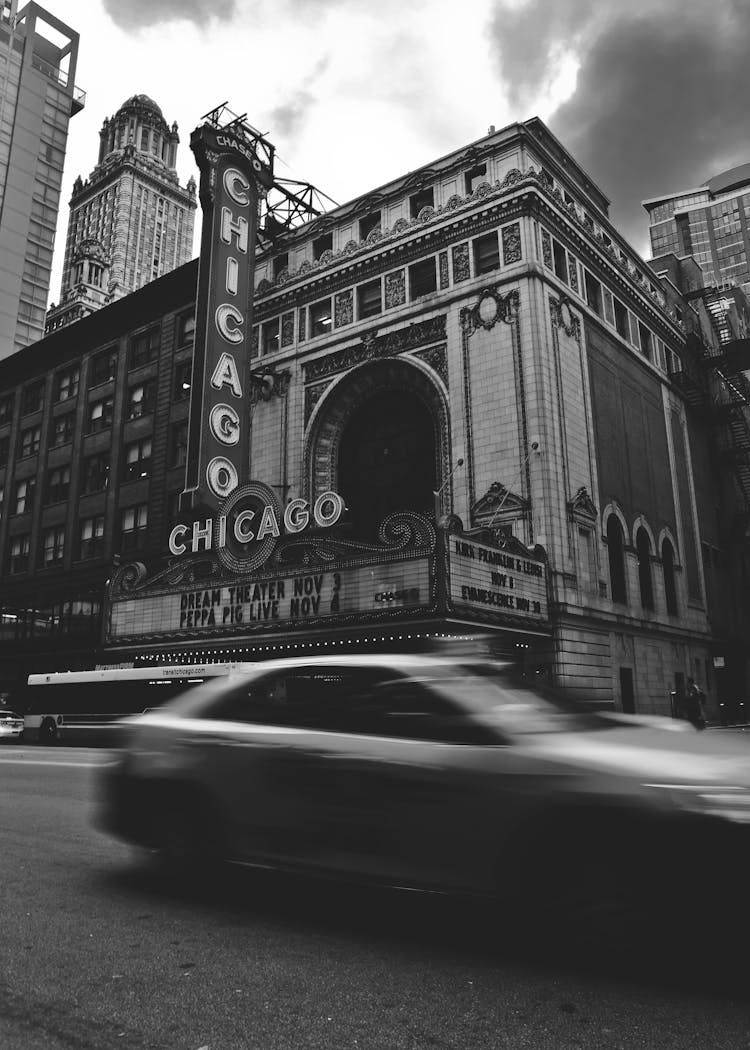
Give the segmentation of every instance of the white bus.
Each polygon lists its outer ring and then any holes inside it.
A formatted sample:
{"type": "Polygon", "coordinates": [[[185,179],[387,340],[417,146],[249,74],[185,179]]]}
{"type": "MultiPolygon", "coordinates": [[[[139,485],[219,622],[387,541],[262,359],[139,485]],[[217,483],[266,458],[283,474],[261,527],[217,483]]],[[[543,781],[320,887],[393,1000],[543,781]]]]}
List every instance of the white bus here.
{"type": "Polygon", "coordinates": [[[31,674],[21,703],[24,719],[23,740],[49,744],[66,742],[73,743],[107,743],[114,740],[114,730],[121,719],[158,706],[185,689],[202,682],[207,678],[228,674],[237,665],[230,663],[161,666],[138,668],[111,668],[95,670],[31,674]]]}

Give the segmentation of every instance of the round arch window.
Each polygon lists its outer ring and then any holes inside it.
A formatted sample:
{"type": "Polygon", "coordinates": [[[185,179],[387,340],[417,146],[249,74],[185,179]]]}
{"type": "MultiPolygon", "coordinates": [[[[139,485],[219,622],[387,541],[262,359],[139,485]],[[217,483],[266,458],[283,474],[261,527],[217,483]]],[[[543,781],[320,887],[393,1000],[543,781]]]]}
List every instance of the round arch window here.
{"type": "Polygon", "coordinates": [[[355,411],[342,433],[339,454],[338,489],[347,504],[348,516],[355,537],[371,539],[377,536],[378,527],[389,514],[399,511],[411,511],[432,514],[435,483],[435,428],[430,410],[420,398],[408,390],[385,390],[374,394],[355,411]]]}

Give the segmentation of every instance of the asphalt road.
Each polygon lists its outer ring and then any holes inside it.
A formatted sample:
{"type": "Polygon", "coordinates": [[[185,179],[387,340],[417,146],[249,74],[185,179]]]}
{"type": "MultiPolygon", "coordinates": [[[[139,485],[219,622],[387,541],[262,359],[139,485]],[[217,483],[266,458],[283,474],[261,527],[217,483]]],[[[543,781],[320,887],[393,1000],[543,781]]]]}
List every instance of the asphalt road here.
{"type": "Polygon", "coordinates": [[[485,905],[401,892],[345,887],[266,872],[232,871],[204,892],[180,892],[155,880],[124,846],[105,837],[92,825],[97,765],[108,758],[106,751],[31,748],[11,744],[0,748],[0,1046],[5,1050],[93,1050],[159,1048],[186,1050],[436,1050],[664,1048],[707,1050],[750,1048],[750,974],[715,955],[664,953],[647,944],[634,960],[599,957],[571,960],[563,950],[503,943],[503,924],[492,923],[485,905]]]}

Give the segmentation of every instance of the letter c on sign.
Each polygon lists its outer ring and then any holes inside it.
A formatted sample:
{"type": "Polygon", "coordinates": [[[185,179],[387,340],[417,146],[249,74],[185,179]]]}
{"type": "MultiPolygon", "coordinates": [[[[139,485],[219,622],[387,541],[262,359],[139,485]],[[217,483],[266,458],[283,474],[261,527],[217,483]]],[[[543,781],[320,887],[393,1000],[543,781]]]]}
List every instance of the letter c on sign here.
{"type": "Polygon", "coordinates": [[[249,524],[255,516],[255,512],[250,510],[245,510],[239,514],[235,520],[234,527],[234,534],[239,543],[245,543],[254,539],[254,534],[252,530],[244,528],[245,524],[249,524]]]}
{"type": "Polygon", "coordinates": [[[216,308],[215,319],[216,327],[223,338],[230,343],[235,344],[242,342],[244,338],[244,334],[238,326],[242,325],[244,321],[243,315],[237,308],[230,304],[222,304],[216,308]],[[229,321],[234,322],[230,328],[229,321]]]}
{"type": "Polygon", "coordinates": [[[187,549],[185,544],[177,541],[180,537],[185,535],[188,530],[185,525],[180,524],[174,527],[169,537],[169,546],[170,552],[174,555],[182,555],[187,549]]]}
{"type": "Polygon", "coordinates": [[[249,192],[250,188],[250,184],[241,172],[235,168],[227,168],[223,177],[224,188],[231,199],[237,204],[241,206],[248,206],[250,202],[249,192]]]}

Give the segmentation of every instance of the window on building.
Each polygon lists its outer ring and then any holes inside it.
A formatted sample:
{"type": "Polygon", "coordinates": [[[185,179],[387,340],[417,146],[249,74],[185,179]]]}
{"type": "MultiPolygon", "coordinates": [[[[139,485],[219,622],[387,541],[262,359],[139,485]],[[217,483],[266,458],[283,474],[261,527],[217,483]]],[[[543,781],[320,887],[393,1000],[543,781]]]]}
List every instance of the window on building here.
{"type": "Polygon", "coordinates": [[[636,548],[638,564],[641,604],[644,609],[654,610],[654,598],[651,565],[651,549],[649,536],[645,528],[639,527],[636,537],[636,548]]]}
{"type": "Polygon", "coordinates": [[[83,473],[83,494],[95,493],[103,490],[107,487],[110,463],[110,456],[109,451],[92,455],[85,459],[83,473]]]}
{"type": "Polygon", "coordinates": [[[151,469],[152,441],[150,436],[131,443],[125,447],[124,468],[124,480],[131,480],[148,477],[151,469]]]}
{"type": "Polygon", "coordinates": [[[63,502],[67,500],[69,495],[71,475],[71,469],[69,465],[64,465],[50,470],[47,479],[47,503],[63,502]]]}
{"type": "Polygon", "coordinates": [[[35,478],[31,477],[16,482],[15,487],[14,514],[18,515],[31,512],[33,503],[33,499],[35,488],[35,478]]]}
{"type": "Polygon", "coordinates": [[[35,454],[39,451],[41,435],[41,425],[37,425],[27,428],[21,431],[19,449],[19,454],[21,458],[35,454]]]}
{"type": "Polygon", "coordinates": [[[16,574],[26,572],[29,566],[30,538],[29,534],[11,537],[9,551],[9,570],[10,574],[16,574]]]}
{"type": "Polygon", "coordinates": [[[58,525],[45,528],[42,535],[42,559],[45,566],[61,563],[64,558],[65,536],[65,529],[64,525],[58,525]]]}
{"type": "Polygon", "coordinates": [[[184,466],[187,460],[188,436],[188,422],[184,421],[173,427],[170,433],[170,451],[169,462],[171,467],[179,467],[184,466]]]}
{"type": "Polygon", "coordinates": [[[370,233],[381,226],[381,211],[377,210],[370,213],[359,220],[359,236],[360,240],[365,240],[370,233]]]}
{"type": "Polygon", "coordinates": [[[192,359],[176,364],[174,371],[173,390],[173,401],[179,401],[184,400],[189,398],[191,393],[192,373],[192,359]]]}
{"type": "Polygon", "coordinates": [[[622,527],[616,515],[610,514],[607,525],[607,539],[611,594],[612,601],[621,604],[627,604],[627,595],[624,554],[624,536],[622,527]]]}
{"type": "Polygon", "coordinates": [[[437,291],[437,282],[435,258],[433,257],[418,262],[409,267],[409,284],[411,301],[437,291]]]}
{"type": "Polygon", "coordinates": [[[146,503],[125,509],[121,512],[120,527],[120,534],[121,550],[125,551],[135,549],[142,546],[146,536],[148,512],[146,503]]]}
{"type": "Polygon", "coordinates": [[[69,443],[73,440],[75,424],[75,415],[72,411],[65,414],[55,417],[51,422],[49,433],[49,448],[56,447],[69,443]]]}
{"type": "Polygon", "coordinates": [[[148,363],[154,359],[159,345],[159,329],[156,327],[132,337],[130,344],[130,356],[129,367],[132,369],[148,363]]]}
{"type": "Polygon", "coordinates": [[[313,249],[313,259],[318,261],[325,251],[332,251],[333,245],[333,234],[331,232],[321,235],[313,239],[312,245],[313,249]]]}
{"type": "Polygon", "coordinates": [[[79,558],[88,559],[103,556],[105,552],[104,525],[104,515],[98,515],[81,520],[79,534],[79,558]]]}
{"type": "Polygon", "coordinates": [[[5,437],[0,439],[0,467],[6,466],[9,458],[9,437],[5,437]]]}
{"type": "Polygon", "coordinates": [[[107,428],[112,425],[113,411],[113,397],[108,397],[91,403],[88,407],[87,428],[89,433],[97,432],[107,428]]]}
{"type": "Polygon", "coordinates": [[[93,358],[91,368],[91,378],[90,385],[95,386],[115,379],[117,372],[117,354],[115,350],[109,349],[98,354],[93,358]]]}
{"type": "Polygon", "coordinates": [[[614,298],[614,317],[616,330],[621,337],[628,340],[630,334],[628,320],[628,309],[616,298],[614,298]]]}
{"type": "Polygon", "coordinates": [[[58,373],[55,378],[55,397],[56,401],[63,401],[77,396],[79,388],[80,370],[76,368],[65,370],[58,373]]]}
{"type": "Polygon", "coordinates": [[[276,280],[283,271],[288,271],[289,265],[289,252],[283,252],[273,258],[272,265],[272,271],[274,280],[276,280]]]}
{"type": "Polygon", "coordinates": [[[329,298],[311,305],[309,309],[309,319],[311,336],[324,335],[330,333],[332,326],[332,318],[331,299],[329,298]]]}
{"type": "Polygon", "coordinates": [[[43,403],[44,389],[44,382],[40,381],[29,385],[24,389],[22,399],[22,414],[28,414],[41,409],[43,403]]]}
{"type": "Polygon", "coordinates": [[[156,381],[152,379],[135,385],[128,389],[128,400],[126,410],[128,419],[134,419],[153,412],[155,408],[156,392],[156,381]]]}
{"type": "Polygon", "coordinates": [[[602,293],[602,288],[600,282],[587,271],[585,271],[585,279],[586,299],[588,304],[595,313],[599,316],[603,316],[602,293]]]}
{"type": "Polygon", "coordinates": [[[484,236],[476,238],[473,242],[474,266],[475,275],[486,273],[498,269],[500,265],[499,243],[497,232],[493,232],[484,236]]]}
{"type": "Polygon", "coordinates": [[[469,195],[483,182],[487,181],[487,165],[484,163],[475,166],[465,173],[465,193],[469,195]]]}
{"type": "Polygon", "coordinates": [[[262,353],[265,355],[273,353],[279,349],[280,345],[280,317],[273,320],[265,322],[261,326],[262,353]]]}
{"type": "Polygon", "coordinates": [[[417,218],[424,207],[434,207],[434,194],[433,187],[427,187],[410,196],[409,199],[409,213],[411,218],[417,218]]]}
{"type": "Polygon", "coordinates": [[[10,422],[12,419],[14,404],[14,394],[9,394],[0,397],[0,425],[10,422]]]}
{"type": "Polygon", "coordinates": [[[644,326],[641,322],[638,322],[638,329],[640,337],[640,348],[642,353],[648,360],[652,360],[654,355],[653,346],[653,339],[652,334],[649,329],[644,326]]]}
{"type": "Polygon", "coordinates": [[[564,248],[558,241],[553,238],[553,250],[554,270],[556,275],[567,284],[569,280],[567,264],[567,254],[564,248]]]}
{"type": "Polygon", "coordinates": [[[381,283],[380,278],[361,285],[357,286],[357,302],[358,318],[361,319],[380,314],[382,311],[382,296],[381,283]]]}
{"type": "Polygon", "coordinates": [[[178,319],[177,328],[177,346],[182,347],[190,345],[194,342],[195,328],[195,316],[192,312],[183,315],[178,319]]]}
{"type": "Polygon", "coordinates": [[[666,605],[668,614],[675,616],[678,614],[677,592],[676,586],[675,563],[674,549],[670,541],[665,538],[662,543],[662,548],[661,552],[666,605]]]}

